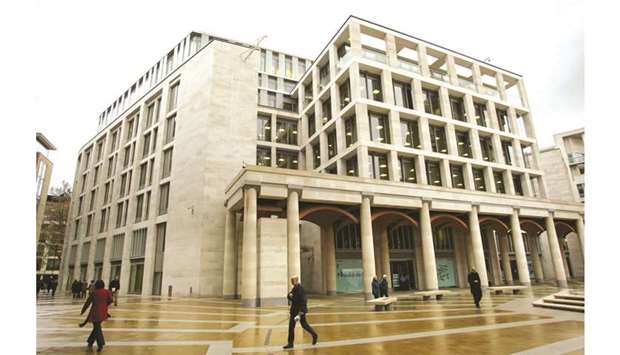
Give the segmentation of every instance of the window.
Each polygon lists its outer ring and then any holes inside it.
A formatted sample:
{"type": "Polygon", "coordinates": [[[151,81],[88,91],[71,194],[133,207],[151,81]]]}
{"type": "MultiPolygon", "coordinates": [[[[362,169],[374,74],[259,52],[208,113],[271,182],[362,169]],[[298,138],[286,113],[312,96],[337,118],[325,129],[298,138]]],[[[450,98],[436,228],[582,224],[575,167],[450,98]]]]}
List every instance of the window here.
{"type": "Polygon", "coordinates": [[[338,174],[337,173],[337,165],[338,164],[334,163],[326,168],[325,169],[325,173],[326,173],[334,175],[338,174]]]}
{"type": "Polygon", "coordinates": [[[272,52],[272,73],[279,75],[280,70],[279,63],[279,55],[278,53],[272,52]]]}
{"type": "Polygon", "coordinates": [[[532,168],[533,164],[532,163],[533,159],[532,152],[532,147],[530,146],[523,145],[521,146],[524,165],[525,168],[532,168]]]}
{"type": "Polygon", "coordinates": [[[119,129],[116,129],[112,134],[110,149],[110,152],[114,152],[118,146],[118,139],[120,136],[119,129]]]}
{"type": "MultiPolygon", "coordinates": [[[[138,189],[141,189],[145,187],[146,183],[148,168],[148,162],[144,162],[146,163],[141,164],[139,168],[139,184],[138,189]]],[[[107,184],[106,186],[106,197],[107,195],[107,184]]]]}
{"type": "Polygon", "coordinates": [[[411,88],[411,84],[395,81],[393,83],[394,91],[394,95],[395,105],[407,108],[412,109],[414,108],[413,104],[413,100],[411,88]]]}
{"type": "Polygon", "coordinates": [[[94,208],[96,197],[96,189],[93,189],[91,192],[90,196],[89,211],[92,211],[94,208]]]}
{"type": "Polygon", "coordinates": [[[287,91],[285,92],[290,93],[295,87],[296,86],[296,82],[295,81],[287,80],[285,78],[284,83],[284,91],[287,91]]]}
{"type": "Polygon", "coordinates": [[[294,169],[298,169],[298,153],[293,151],[289,151],[277,149],[276,152],[277,166],[280,168],[294,169]]]}
{"type": "Polygon", "coordinates": [[[456,132],[457,147],[459,156],[466,157],[472,157],[471,146],[471,144],[468,132],[456,132]]]}
{"type": "Polygon", "coordinates": [[[425,165],[426,165],[426,169],[427,177],[428,184],[436,186],[442,186],[441,172],[439,162],[430,160],[426,160],[425,165]]]}
{"type": "Polygon", "coordinates": [[[456,97],[450,96],[449,100],[450,102],[452,117],[453,119],[465,122],[467,121],[467,115],[465,110],[463,98],[461,97],[456,97]]]}
{"type": "Polygon", "coordinates": [[[150,206],[151,196],[151,191],[148,191],[146,194],[145,211],[144,216],[144,220],[148,219],[149,215],[150,206]]]}
{"type": "Polygon", "coordinates": [[[314,113],[310,113],[307,115],[308,125],[308,137],[312,136],[316,131],[316,126],[315,117],[314,113]]]}
{"type": "Polygon", "coordinates": [[[276,107],[276,93],[272,92],[267,92],[267,101],[266,106],[271,107],[276,107]]]}
{"type": "Polygon", "coordinates": [[[174,50],[173,50],[168,53],[166,63],[166,74],[170,72],[172,69],[174,65],[174,50]]]}
{"type": "Polygon", "coordinates": [[[401,176],[401,181],[411,183],[417,183],[416,173],[415,166],[415,162],[414,158],[404,157],[399,157],[400,168],[401,176]]]}
{"type": "Polygon", "coordinates": [[[96,152],[96,156],[97,162],[101,160],[102,156],[104,140],[100,140],[97,144],[96,152]]]}
{"type": "Polygon", "coordinates": [[[487,126],[487,110],[486,105],[479,103],[474,103],[475,114],[476,120],[477,125],[485,127],[487,126]]]}
{"type": "Polygon", "coordinates": [[[505,194],[506,192],[504,183],[503,174],[502,172],[493,172],[494,179],[495,181],[496,191],[499,193],[505,194]]]}
{"type": "Polygon", "coordinates": [[[101,213],[99,229],[99,233],[105,232],[107,225],[108,209],[104,208],[105,209],[102,209],[100,215],[101,213]]]}
{"type": "Polygon", "coordinates": [[[276,142],[282,143],[286,144],[297,145],[297,122],[278,118],[277,121],[277,131],[276,142]]]}
{"type": "Polygon", "coordinates": [[[150,142],[151,134],[150,132],[144,135],[143,143],[143,147],[142,158],[148,156],[150,149],[150,142]]]}
{"type": "Polygon", "coordinates": [[[177,83],[170,87],[169,91],[168,104],[168,112],[170,112],[176,109],[177,108],[178,100],[178,94],[179,84],[177,81],[177,83]]]}
{"type": "Polygon", "coordinates": [[[463,166],[461,165],[454,164],[450,164],[451,177],[452,183],[452,187],[455,188],[464,189],[465,187],[464,181],[463,166]]]}
{"type": "Polygon", "coordinates": [[[112,246],[111,255],[110,259],[115,261],[117,260],[121,260],[122,258],[124,243],[124,234],[113,235],[112,246]]]}
{"type": "Polygon", "coordinates": [[[81,214],[82,210],[83,203],[84,197],[85,196],[80,196],[79,199],[78,207],[78,211],[77,213],[78,215],[81,214]]]}
{"type": "Polygon", "coordinates": [[[173,153],[173,149],[169,148],[163,152],[162,176],[161,178],[163,179],[169,177],[171,173],[172,157],[173,153]]]}
{"type": "Polygon", "coordinates": [[[438,92],[433,90],[427,89],[422,89],[424,97],[424,108],[426,113],[433,114],[440,116],[442,114],[440,105],[439,100],[439,96],[438,92]]]}
{"type": "Polygon", "coordinates": [[[305,72],[306,71],[305,62],[303,59],[298,59],[298,63],[297,61],[298,67],[298,77],[301,77],[305,72]]]}
{"type": "Polygon", "coordinates": [[[334,128],[332,131],[327,134],[328,152],[328,159],[330,159],[333,157],[337,155],[337,140],[336,131],[334,128]]]}
{"type": "Polygon", "coordinates": [[[502,151],[505,161],[506,164],[510,165],[514,165],[513,162],[513,149],[512,144],[513,143],[504,141],[501,143],[502,147],[502,151]]]}
{"type": "Polygon", "coordinates": [[[447,154],[447,142],[446,137],[445,128],[441,126],[437,126],[429,125],[430,134],[432,151],[434,152],[438,152],[447,154]]]}
{"type": "Polygon", "coordinates": [[[420,149],[421,147],[420,141],[419,134],[418,122],[416,121],[401,119],[400,123],[401,129],[401,135],[403,142],[402,142],[405,147],[420,149]]]}
{"type": "Polygon", "coordinates": [[[130,140],[132,138],[134,129],[134,121],[136,121],[132,118],[133,119],[128,120],[126,126],[127,133],[126,138],[128,140],[130,140]]]}
{"type": "Polygon", "coordinates": [[[322,116],[321,123],[322,125],[329,121],[332,117],[331,106],[331,100],[327,98],[324,102],[323,100],[321,105],[322,111],[322,116]]]}
{"type": "Polygon", "coordinates": [[[347,148],[357,141],[356,126],[356,120],[354,115],[353,117],[349,118],[344,121],[345,129],[345,136],[346,146],[347,148]]]}
{"type": "Polygon", "coordinates": [[[142,220],[142,216],[144,203],[144,194],[143,194],[136,196],[136,208],[135,221],[136,223],[141,221],[142,220]]]}
{"type": "Polygon", "coordinates": [[[85,186],[86,187],[88,173],[84,173],[82,176],[81,191],[82,194],[85,190],[85,186]]]}
{"type": "Polygon", "coordinates": [[[578,186],[577,187],[579,195],[580,198],[584,198],[585,194],[585,185],[584,183],[580,183],[576,185],[578,186]]]}
{"type": "Polygon", "coordinates": [[[493,149],[493,146],[491,142],[491,139],[487,137],[480,137],[480,143],[482,156],[485,161],[493,162],[495,161],[493,149]]]}
{"type": "Polygon", "coordinates": [[[335,243],[336,249],[361,249],[361,237],[358,225],[349,223],[336,230],[336,238],[335,243]]]}
{"type": "Polygon", "coordinates": [[[473,168],[472,170],[473,174],[475,190],[480,191],[486,191],[486,186],[484,176],[484,170],[481,168],[473,168]]]}
{"type": "Polygon", "coordinates": [[[388,248],[391,250],[414,250],[413,230],[412,226],[408,225],[402,225],[388,229],[388,248]]]}
{"type": "Polygon", "coordinates": [[[169,196],[170,185],[171,184],[168,183],[160,185],[159,211],[159,215],[161,215],[166,214],[168,210],[169,196]]]}
{"type": "Polygon", "coordinates": [[[149,167],[148,180],[147,184],[150,186],[152,183],[153,177],[154,163],[155,159],[153,158],[151,159],[150,160],[149,167]]]}
{"type": "Polygon", "coordinates": [[[518,195],[522,196],[524,195],[521,181],[522,180],[521,175],[514,174],[516,175],[512,175],[513,182],[515,194],[518,195]]]}
{"type": "Polygon", "coordinates": [[[271,117],[269,116],[263,115],[259,115],[257,119],[257,139],[263,141],[271,141],[271,117]]]}
{"type": "Polygon", "coordinates": [[[345,42],[338,47],[337,51],[338,59],[339,63],[341,63],[349,57],[346,56],[350,53],[351,47],[350,49],[350,44],[347,42],[345,42]]]}
{"type": "Polygon", "coordinates": [[[389,180],[389,176],[387,158],[387,154],[373,153],[369,153],[369,176],[374,179],[389,180]]]}
{"type": "Polygon", "coordinates": [[[353,156],[345,161],[346,167],[346,175],[351,176],[358,176],[358,171],[357,156],[353,156]]]}
{"type": "Polygon", "coordinates": [[[319,77],[320,89],[321,91],[330,80],[330,79],[329,63],[326,63],[326,64],[319,68],[319,77]]]}
{"type": "Polygon", "coordinates": [[[147,105],[146,112],[146,120],[145,129],[147,129],[154,123],[158,121],[160,107],[161,101],[161,97],[156,98],[158,99],[152,101],[147,105]]]}
{"type": "Polygon", "coordinates": [[[320,140],[319,142],[318,138],[316,144],[312,144],[313,168],[315,169],[319,167],[321,163],[320,140]]]}
{"type": "Polygon", "coordinates": [[[81,220],[77,219],[75,220],[74,239],[74,240],[78,238],[80,226],[80,221],[81,220]]]}
{"type": "Polygon", "coordinates": [[[351,97],[350,82],[348,78],[346,81],[339,86],[340,102],[340,106],[341,110],[343,108],[351,102],[351,97]]]}
{"type": "Polygon", "coordinates": [[[292,61],[292,57],[288,56],[285,56],[285,76],[292,78],[293,74],[293,68],[292,61]]]}
{"type": "Polygon", "coordinates": [[[116,228],[117,228],[121,227],[122,222],[123,210],[124,202],[119,202],[118,204],[117,202],[116,212],[117,210],[116,222],[115,224],[116,228]]]}
{"type": "Polygon", "coordinates": [[[381,77],[376,75],[371,74],[366,72],[360,72],[360,83],[361,97],[364,98],[383,102],[382,94],[381,77]]]}
{"type": "Polygon", "coordinates": [[[277,90],[277,78],[272,76],[269,76],[268,79],[268,88],[273,90],[277,90]]]}
{"type": "MultiPolygon", "coordinates": [[[[104,197],[103,201],[105,205],[107,203],[111,193],[111,182],[107,182],[105,185],[104,190],[104,197]]],[[[79,215],[79,210],[78,213],[79,215]]]]}
{"type": "Polygon", "coordinates": [[[271,166],[271,148],[257,147],[256,164],[259,166],[271,166]]]}
{"type": "Polygon", "coordinates": [[[127,183],[128,174],[126,173],[122,175],[121,176],[121,182],[119,194],[119,197],[123,197],[126,189],[127,183]]]}
{"type": "Polygon", "coordinates": [[[502,131],[510,133],[512,131],[506,110],[496,109],[497,118],[498,118],[499,129],[502,131]]]}
{"type": "Polygon", "coordinates": [[[390,137],[389,122],[386,115],[380,114],[373,112],[368,112],[370,131],[371,140],[376,142],[390,144],[390,137]]]}
{"type": "Polygon", "coordinates": [[[89,236],[90,236],[92,229],[92,225],[94,214],[89,214],[87,217],[86,234],[84,235],[89,236]]]}
{"type": "Polygon", "coordinates": [[[313,100],[313,87],[312,82],[311,82],[304,86],[304,104],[307,105],[313,100]]]}
{"type": "Polygon", "coordinates": [[[98,182],[99,168],[99,166],[97,166],[96,168],[95,166],[93,177],[93,186],[96,186],[98,182]]]}
{"type": "Polygon", "coordinates": [[[172,117],[167,118],[166,122],[165,133],[165,137],[164,144],[166,144],[170,142],[174,139],[175,135],[176,127],[176,116],[172,116],[172,117]]]}
{"type": "Polygon", "coordinates": [[[261,50],[260,56],[260,60],[259,67],[261,71],[266,72],[266,52],[265,50],[261,50]]]}

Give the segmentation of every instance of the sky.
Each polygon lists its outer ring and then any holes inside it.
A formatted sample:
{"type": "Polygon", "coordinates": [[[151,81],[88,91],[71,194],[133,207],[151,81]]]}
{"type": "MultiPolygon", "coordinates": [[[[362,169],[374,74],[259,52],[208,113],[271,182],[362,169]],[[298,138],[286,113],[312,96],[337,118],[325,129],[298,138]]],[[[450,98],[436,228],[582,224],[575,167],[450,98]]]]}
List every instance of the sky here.
{"type": "Polygon", "coordinates": [[[276,50],[314,59],[344,21],[351,14],[480,59],[490,58],[492,64],[523,75],[534,120],[539,146],[544,148],[553,144],[553,134],[584,126],[584,62],[583,3],[579,1],[444,1],[440,3],[427,1],[253,1],[122,1],[38,1],[32,11],[35,25],[20,37],[32,40],[24,63],[33,82],[29,103],[35,130],[46,135],[58,149],[50,154],[54,165],[51,186],[58,186],[64,179],[72,184],[78,150],[96,133],[98,115],[139,77],[190,31],[199,31],[251,43],[263,36],[267,36],[260,45],[276,50]]]}

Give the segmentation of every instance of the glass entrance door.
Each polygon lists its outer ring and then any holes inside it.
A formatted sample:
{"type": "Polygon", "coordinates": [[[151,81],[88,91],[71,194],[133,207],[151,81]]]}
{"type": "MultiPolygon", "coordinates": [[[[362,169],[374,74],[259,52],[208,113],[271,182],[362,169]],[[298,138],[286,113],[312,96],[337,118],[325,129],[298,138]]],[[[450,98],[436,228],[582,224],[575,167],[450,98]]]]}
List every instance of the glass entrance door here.
{"type": "Polygon", "coordinates": [[[392,281],[392,285],[395,290],[408,290],[415,289],[416,285],[415,274],[412,260],[406,260],[404,261],[391,261],[390,264],[392,281]]]}

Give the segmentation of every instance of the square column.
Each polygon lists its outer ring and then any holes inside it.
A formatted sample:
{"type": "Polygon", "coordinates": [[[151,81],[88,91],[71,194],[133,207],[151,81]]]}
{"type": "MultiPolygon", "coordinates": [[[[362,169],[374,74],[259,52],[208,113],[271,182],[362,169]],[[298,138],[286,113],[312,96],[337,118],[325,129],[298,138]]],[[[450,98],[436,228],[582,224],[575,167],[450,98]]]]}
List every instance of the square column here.
{"type": "Polygon", "coordinates": [[[245,190],[244,211],[244,217],[242,262],[242,277],[241,304],[245,307],[258,307],[257,296],[257,194],[256,187],[249,187],[245,190]]]}
{"type": "Polygon", "coordinates": [[[583,220],[583,216],[580,215],[576,222],[577,229],[577,233],[579,241],[583,259],[585,262],[585,242],[584,240],[585,228],[583,220]]]}
{"type": "Polygon", "coordinates": [[[390,259],[388,237],[388,230],[386,226],[380,235],[380,241],[379,245],[380,245],[382,269],[383,274],[387,275],[388,282],[388,286],[391,290],[392,286],[392,278],[390,264],[390,259]]]}
{"type": "Polygon", "coordinates": [[[467,274],[468,272],[467,267],[467,263],[465,253],[465,246],[464,237],[458,236],[452,240],[454,240],[455,256],[455,260],[457,265],[458,281],[458,288],[467,288],[467,274]]]}
{"type": "Polygon", "coordinates": [[[487,240],[491,266],[492,270],[493,282],[494,286],[498,286],[501,282],[500,269],[500,263],[497,251],[498,250],[497,245],[495,234],[488,231],[486,235],[487,235],[487,240]]]}
{"type": "Polygon", "coordinates": [[[555,272],[555,277],[558,287],[563,288],[568,288],[567,281],[564,266],[562,254],[559,244],[555,227],[553,216],[553,212],[550,211],[546,219],[546,224],[548,241],[553,265],[555,272]]]}
{"type": "Polygon", "coordinates": [[[424,265],[424,272],[425,288],[428,290],[438,290],[438,283],[436,265],[434,246],[430,216],[430,200],[423,200],[420,212],[420,228],[422,244],[422,250],[424,265]]]}
{"type": "Polygon", "coordinates": [[[540,283],[544,282],[544,275],[542,266],[542,262],[540,257],[540,253],[537,241],[538,236],[532,236],[529,243],[530,247],[530,253],[532,260],[533,267],[535,276],[537,282],[540,283]]]}
{"type": "Polygon", "coordinates": [[[364,293],[366,299],[373,299],[371,283],[373,277],[376,273],[375,267],[374,244],[372,226],[370,200],[370,196],[362,196],[362,203],[360,207],[360,226],[361,232],[362,254],[364,293]]]}
{"type": "Polygon", "coordinates": [[[287,203],[287,240],[288,262],[288,277],[289,281],[293,276],[298,276],[301,282],[300,251],[300,241],[299,218],[299,202],[298,191],[294,190],[290,190],[288,194],[287,203]]]}
{"type": "Polygon", "coordinates": [[[336,267],[335,238],[333,225],[328,225],[330,226],[325,227],[325,238],[321,241],[324,245],[324,256],[323,254],[325,269],[326,290],[326,294],[331,296],[336,295],[337,290],[336,275],[337,272],[336,267]]]}
{"type": "Polygon", "coordinates": [[[513,285],[513,280],[511,268],[509,252],[507,235],[505,236],[498,235],[502,265],[505,281],[507,285],[513,285]]]}
{"type": "Polygon", "coordinates": [[[520,283],[526,286],[530,286],[530,281],[529,272],[523,238],[520,225],[518,213],[518,209],[514,209],[513,213],[511,215],[511,231],[513,243],[517,264],[519,279],[520,283]]]}
{"type": "Polygon", "coordinates": [[[236,235],[236,213],[231,210],[227,210],[226,214],[225,227],[224,254],[223,277],[223,298],[234,298],[236,293],[237,275],[237,271],[236,248],[237,244],[236,235]]]}

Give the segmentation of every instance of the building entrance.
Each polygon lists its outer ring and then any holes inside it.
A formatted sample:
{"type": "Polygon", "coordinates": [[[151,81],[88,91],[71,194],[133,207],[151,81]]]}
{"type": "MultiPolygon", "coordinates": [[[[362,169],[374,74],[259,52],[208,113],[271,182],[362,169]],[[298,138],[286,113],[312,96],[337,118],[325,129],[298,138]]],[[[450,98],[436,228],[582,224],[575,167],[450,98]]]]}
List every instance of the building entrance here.
{"type": "Polygon", "coordinates": [[[457,287],[456,276],[456,270],[454,260],[453,258],[445,257],[437,257],[436,260],[437,276],[439,288],[457,287]]]}
{"type": "Polygon", "coordinates": [[[415,274],[412,260],[406,260],[404,261],[392,261],[390,264],[393,289],[397,290],[408,290],[415,289],[416,285],[415,274]]]}

